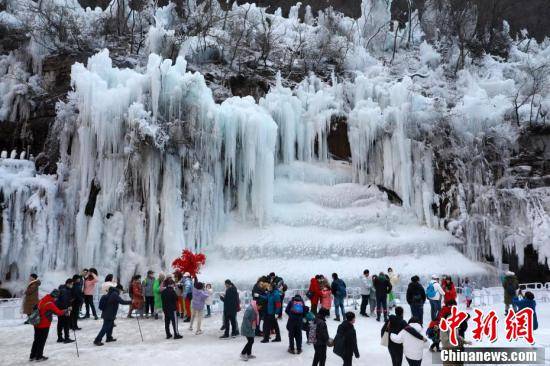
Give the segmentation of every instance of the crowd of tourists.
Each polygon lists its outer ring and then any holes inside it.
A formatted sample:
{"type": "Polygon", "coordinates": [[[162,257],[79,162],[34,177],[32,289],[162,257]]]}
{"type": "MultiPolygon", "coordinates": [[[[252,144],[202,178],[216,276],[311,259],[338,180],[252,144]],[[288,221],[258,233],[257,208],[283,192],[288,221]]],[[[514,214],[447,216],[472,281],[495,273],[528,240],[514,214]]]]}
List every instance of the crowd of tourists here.
{"type": "MultiPolygon", "coordinates": [[[[128,286],[129,301],[120,296],[125,288],[109,273],[98,288],[99,279],[97,269],[89,268],[75,275],[39,300],[40,281],[36,274],[31,274],[24,295],[22,311],[28,316],[27,322],[34,326],[34,338],[30,355],[30,361],[47,361],[43,353],[54,313],[57,317],[57,343],[72,343],[71,330],[76,338],[80,319],[93,318],[98,320],[98,310],[104,324],[92,344],[103,347],[104,342],[116,342],[113,332],[120,305],[128,305],[128,317],[163,319],[167,339],[182,339],[178,324],[180,320],[198,335],[202,334],[202,319],[211,316],[214,294],[211,284],[202,282],[195,276],[177,271],[167,275],[148,271],[144,279],[139,275],[134,275],[128,286]],[[98,309],[95,308],[94,297],[99,294],[98,309]]],[[[225,280],[223,293],[218,295],[223,307],[221,340],[243,335],[247,341],[239,356],[243,361],[254,360],[253,347],[256,337],[261,338],[261,343],[282,342],[279,322],[285,313],[288,338],[288,354],[301,354],[305,343],[314,348],[313,366],[325,365],[328,347],[333,347],[333,353],[342,358],[344,366],[351,365],[354,357],[360,358],[355,327],[356,314],[345,309],[345,301],[348,296],[347,284],[334,272],[328,280],[322,273],[310,278],[309,288],[302,295],[295,294],[284,304],[287,287],[283,278],[273,273],[258,278],[251,291],[251,299],[244,310],[240,329],[237,320],[237,314],[242,310],[239,292],[231,280],[225,280]],[[330,336],[327,321],[334,307],[334,320],[340,323],[334,336],[330,336]]],[[[457,305],[457,288],[450,276],[433,275],[425,287],[418,276],[412,276],[407,287],[405,298],[412,316],[406,322],[403,307],[398,304],[394,291],[401,278],[389,267],[386,273],[370,274],[370,270],[364,270],[360,283],[361,301],[359,315],[383,321],[381,329],[381,344],[387,347],[393,365],[402,365],[404,357],[411,366],[421,365],[424,345],[430,339],[429,351],[438,352],[442,349],[461,348],[468,344],[465,335],[468,324],[464,321],[459,328],[458,345],[451,345],[448,331],[442,331],[439,327],[440,320],[448,318],[452,307],[457,305]],[[430,318],[424,329],[424,305],[427,299],[430,307],[430,318]]],[[[536,304],[532,292],[521,293],[517,278],[513,272],[507,272],[502,280],[506,313],[512,305],[517,308],[530,307],[535,311],[536,304]]],[[[460,289],[466,308],[471,308],[474,289],[467,277],[461,284],[460,289]]]]}

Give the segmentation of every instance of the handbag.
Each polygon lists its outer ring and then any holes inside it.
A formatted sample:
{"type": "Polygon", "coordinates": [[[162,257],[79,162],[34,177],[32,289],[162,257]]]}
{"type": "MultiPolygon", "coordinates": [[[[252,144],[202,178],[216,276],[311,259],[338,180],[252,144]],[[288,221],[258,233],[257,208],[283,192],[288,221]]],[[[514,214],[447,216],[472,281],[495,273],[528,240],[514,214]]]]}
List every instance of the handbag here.
{"type": "Polygon", "coordinates": [[[381,338],[381,345],[388,348],[390,335],[389,330],[390,327],[389,322],[388,322],[385,330],[381,338]]]}

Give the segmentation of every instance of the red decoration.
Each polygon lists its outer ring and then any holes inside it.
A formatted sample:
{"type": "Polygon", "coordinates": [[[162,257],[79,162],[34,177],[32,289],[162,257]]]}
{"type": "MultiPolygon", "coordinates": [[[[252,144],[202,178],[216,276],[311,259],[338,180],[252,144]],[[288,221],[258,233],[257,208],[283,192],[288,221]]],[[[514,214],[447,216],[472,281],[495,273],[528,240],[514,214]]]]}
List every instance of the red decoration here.
{"type": "Polygon", "coordinates": [[[205,263],[206,259],[205,255],[201,253],[195,254],[188,249],[184,249],[181,256],[175,259],[172,263],[172,267],[178,271],[182,273],[189,272],[193,279],[199,273],[201,268],[205,263]]]}

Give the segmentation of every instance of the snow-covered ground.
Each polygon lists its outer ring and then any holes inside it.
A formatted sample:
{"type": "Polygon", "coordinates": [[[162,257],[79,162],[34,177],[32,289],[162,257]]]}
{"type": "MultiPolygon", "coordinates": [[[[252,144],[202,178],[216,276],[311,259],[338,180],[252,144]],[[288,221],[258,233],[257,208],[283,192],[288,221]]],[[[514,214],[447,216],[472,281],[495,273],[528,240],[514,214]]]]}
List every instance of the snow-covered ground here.
{"type": "Polygon", "coordinates": [[[426,278],[435,273],[475,277],[489,277],[490,270],[482,264],[470,260],[460,253],[454,246],[460,242],[446,230],[431,228],[421,223],[411,208],[390,203],[386,194],[373,185],[353,184],[352,167],[347,163],[330,160],[326,162],[295,162],[288,164],[280,164],[275,171],[274,190],[274,201],[269,224],[260,227],[252,223],[242,221],[238,215],[233,215],[226,228],[216,239],[215,245],[207,251],[207,262],[201,273],[202,277],[219,284],[227,277],[238,283],[253,283],[259,274],[275,269],[291,286],[303,286],[316,271],[329,275],[335,271],[348,281],[358,279],[365,267],[376,273],[391,267],[407,278],[415,274],[426,278]]]}
{"type": "MultiPolygon", "coordinates": [[[[164,322],[160,320],[140,320],[144,339],[142,343],[140,338],[137,321],[133,319],[120,318],[113,333],[118,342],[107,344],[101,348],[91,344],[101,325],[101,321],[88,320],[79,322],[82,330],[77,333],[80,358],[77,359],[75,344],[56,344],[55,322],[52,326],[44,354],[51,359],[46,363],[58,366],[69,365],[116,365],[121,366],[190,364],[194,366],[219,365],[241,365],[239,354],[245,342],[243,337],[227,340],[219,340],[220,315],[216,315],[203,321],[204,334],[198,336],[188,330],[187,324],[179,323],[179,328],[185,338],[179,340],[165,340],[164,322]]],[[[2,366],[21,365],[28,364],[28,357],[32,341],[32,326],[9,323],[0,323],[0,357],[2,366]]],[[[354,361],[354,365],[374,365],[378,366],[391,365],[390,357],[386,349],[380,345],[380,333],[381,323],[377,323],[374,318],[358,318],[355,326],[357,331],[359,348],[361,358],[354,361]]],[[[306,365],[311,363],[313,356],[313,347],[304,344],[304,352],[300,355],[291,355],[286,352],[288,345],[285,316],[279,323],[282,333],[283,343],[260,344],[257,337],[252,351],[258,358],[248,362],[259,365],[306,365]]],[[[550,318],[550,303],[539,303],[537,309],[540,328],[535,333],[535,346],[546,347],[546,363],[550,365],[550,329],[547,325],[550,318]]],[[[499,339],[491,346],[510,346],[505,337],[503,315],[503,304],[491,307],[502,318],[498,325],[499,339]]],[[[341,361],[329,348],[327,365],[341,365],[341,361]]],[[[424,353],[422,365],[431,365],[432,361],[427,342],[424,353]]],[[[334,337],[338,323],[331,319],[327,321],[330,335],[334,337]]],[[[471,331],[474,325],[470,320],[467,338],[471,340],[471,331]]],[[[424,318],[429,319],[429,305],[426,303],[424,318]]],[[[478,343],[474,342],[474,346],[490,346],[488,341],[478,343]]],[[[526,346],[525,341],[519,341],[512,346],[526,346]]],[[[410,317],[409,309],[405,306],[406,318],[410,317]]],[[[238,317],[240,322],[242,312],[238,317]]]]}

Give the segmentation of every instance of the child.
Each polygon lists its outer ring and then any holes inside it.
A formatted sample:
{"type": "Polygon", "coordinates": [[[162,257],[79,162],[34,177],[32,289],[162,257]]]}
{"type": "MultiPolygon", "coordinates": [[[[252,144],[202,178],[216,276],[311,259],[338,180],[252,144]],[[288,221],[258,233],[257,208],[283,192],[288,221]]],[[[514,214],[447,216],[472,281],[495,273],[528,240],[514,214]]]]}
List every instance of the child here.
{"type": "Polygon", "coordinates": [[[306,332],[306,343],[309,344],[310,344],[309,337],[309,332],[311,324],[311,320],[312,322],[315,318],[315,316],[313,312],[312,311],[308,311],[303,320],[303,325],[302,329],[306,332]]]}
{"type": "MultiPolygon", "coordinates": [[[[528,290],[523,296],[523,299],[516,297],[512,300],[514,308],[517,308],[517,311],[520,311],[525,308],[531,308],[533,311],[533,330],[538,329],[538,323],[536,311],[536,302],[534,299],[534,294],[528,290]]],[[[520,293],[521,296],[521,290],[520,293]]]]}
{"type": "Polygon", "coordinates": [[[211,308],[213,301],[212,296],[213,298],[213,292],[212,285],[209,283],[207,283],[205,287],[206,291],[208,292],[208,296],[205,302],[206,306],[207,313],[205,317],[207,318],[211,316],[211,308]]]}
{"type": "Polygon", "coordinates": [[[468,308],[469,310],[472,302],[473,292],[473,286],[469,283],[469,279],[467,278],[466,277],[464,282],[463,289],[463,294],[465,298],[467,310],[468,308]]]}
{"type": "Polygon", "coordinates": [[[440,338],[439,321],[435,320],[430,322],[426,333],[428,337],[432,340],[432,343],[429,349],[432,352],[440,352],[440,338]]]}
{"type": "Polygon", "coordinates": [[[330,287],[328,284],[325,284],[322,289],[320,293],[321,293],[321,298],[320,303],[321,301],[321,307],[327,310],[328,310],[329,314],[328,316],[330,316],[330,310],[332,303],[332,295],[330,287]]]}

